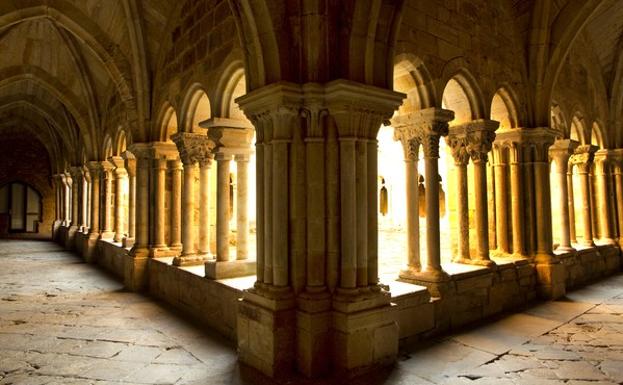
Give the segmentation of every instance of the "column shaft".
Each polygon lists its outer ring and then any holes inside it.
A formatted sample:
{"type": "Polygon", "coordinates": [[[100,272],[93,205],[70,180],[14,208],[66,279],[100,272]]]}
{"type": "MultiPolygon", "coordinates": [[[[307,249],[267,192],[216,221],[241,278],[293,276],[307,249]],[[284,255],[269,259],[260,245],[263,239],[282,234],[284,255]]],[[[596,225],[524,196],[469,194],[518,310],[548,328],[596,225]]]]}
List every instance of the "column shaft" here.
{"type": "MultiPolygon", "coordinates": [[[[426,207],[427,245],[427,262],[426,271],[441,276],[442,272],[440,257],[440,237],[439,214],[439,198],[438,167],[438,156],[426,155],[425,160],[426,207]]],[[[438,146],[438,137],[436,145],[438,146]]]]}
{"type": "Polygon", "coordinates": [[[469,238],[469,224],[468,201],[468,189],[467,162],[455,163],[457,190],[456,194],[457,202],[457,212],[459,232],[458,237],[458,255],[459,261],[465,262],[470,259],[469,238]]]}
{"type": "Polygon", "coordinates": [[[182,207],[183,214],[182,221],[182,255],[185,256],[196,255],[195,236],[195,223],[194,219],[195,201],[195,180],[197,167],[197,163],[184,163],[184,181],[182,207]]]}
{"type": "Polygon", "coordinates": [[[127,171],[123,168],[117,168],[115,171],[116,183],[115,206],[115,229],[114,242],[120,242],[123,240],[125,233],[125,224],[126,220],[125,216],[126,212],[125,208],[125,189],[127,178],[127,171]]]}
{"type": "Polygon", "coordinates": [[[98,233],[100,229],[100,189],[100,174],[99,170],[92,169],[91,172],[91,222],[89,234],[94,234],[98,233]]]}
{"type": "MultiPolygon", "coordinates": [[[[521,256],[525,255],[524,238],[524,234],[523,230],[524,226],[523,215],[523,195],[521,179],[522,172],[518,154],[517,153],[515,159],[511,160],[510,165],[510,176],[511,192],[512,196],[511,201],[511,208],[513,239],[513,253],[517,256],[521,256]]],[[[519,149],[511,149],[511,151],[519,151],[519,149]]]]}
{"type": "Polygon", "coordinates": [[[236,156],[237,172],[237,241],[236,245],[237,249],[236,254],[236,258],[239,260],[248,259],[248,238],[249,232],[248,209],[248,157],[244,156],[236,156]]]}
{"type": "Polygon", "coordinates": [[[150,159],[142,155],[141,157],[137,157],[136,172],[136,191],[135,195],[136,203],[136,237],[134,247],[134,249],[146,249],[149,244],[149,176],[149,167],[150,159]]]}
{"type": "Polygon", "coordinates": [[[229,261],[229,238],[230,230],[229,226],[230,212],[230,157],[217,158],[217,220],[216,222],[217,232],[216,246],[217,250],[216,261],[229,261]]]}
{"type": "MultiPolygon", "coordinates": [[[[477,251],[476,259],[480,261],[490,261],[489,251],[488,228],[487,194],[486,165],[486,154],[479,154],[478,159],[473,158],[474,172],[474,185],[476,212],[477,251]]],[[[506,238],[506,249],[508,252],[508,238],[506,238]]]]}
{"type": "Polygon", "coordinates": [[[508,194],[507,171],[507,165],[503,156],[503,149],[498,149],[496,160],[494,167],[495,183],[496,192],[495,196],[496,214],[496,242],[499,251],[503,253],[510,253],[508,233],[508,194]]]}
{"type": "Polygon", "coordinates": [[[170,238],[169,247],[175,249],[181,250],[182,246],[181,231],[181,216],[182,194],[182,169],[180,160],[170,161],[171,179],[170,215],[170,238]]]}
{"type": "Polygon", "coordinates": [[[408,240],[407,245],[408,260],[407,262],[408,266],[407,269],[412,272],[419,272],[421,268],[419,240],[419,215],[418,204],[419,200],[417,159],[405,159],[406,173],[406,197],[407,233],[408,240]]]}
{"type": "Polygon", "coordinates": [[[581,188],[582,205],[581,209],[582,213],[583,229],[583,245],[594,246],[593,238],[592,221],[591,217],[590,196],[590,176],[587,170],[580,170],[579,174],[580,178],[581,188]]]}
{"type": "Polygon", "coordinates": [[[567,191],[568,199],[567,203],[569,216],[569,226],[570,242],[577,243],[576,231],[575,218],[574,191],[573,182],[573,174],[568,167],[566,184],[567,182],[567,191]]]}
{"type": "Polygon", "coordinates": [[[209,178],[210,164],[211,160],[205,160],[200,163],[200,202],[199,206],[200,210],[199,249],[199,253],[205,255],[210,254],[210,222],[209,207],[210,203],[209,196],[209,178]]]}
{"type": "Polygon", "coordinates": [[[154,238],[152,244],[152,248],[157,249],[166,249],[165,232],[165,217],[166,213],[165,206],[165,190],[167,162],[163,157],[158,159],[154,159],[154,166],[153,170],[154,174],[154,210],[153,214],[154,222],[154,238]]]}

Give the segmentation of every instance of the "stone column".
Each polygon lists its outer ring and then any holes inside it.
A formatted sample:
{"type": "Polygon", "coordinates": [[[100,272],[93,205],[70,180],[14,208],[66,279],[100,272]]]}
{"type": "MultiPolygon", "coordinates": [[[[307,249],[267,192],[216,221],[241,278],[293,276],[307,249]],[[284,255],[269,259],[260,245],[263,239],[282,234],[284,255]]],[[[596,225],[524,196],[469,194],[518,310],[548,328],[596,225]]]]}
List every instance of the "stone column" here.
{"type": "Polygon", "coordinates": [[[258,185],[262,186],[263,202],[258,209],[258,230],[263,228],[264,236],[258,239],[258,262],[261,252],[262,269],[254,288],[244,292],[239,308],[238,348],[241,361],[258,368],[270,376],[296,367],[307,376],[317,376],[330,370],[347,371],[393,359],[397,351],[398,330],[387,292],[378,285],[376,250],[377,181],[376,136],[381,123],[392,115],[403,95],[348,81],[339,80],[324,84],[295,84],[280,82],[255,90],[238,99],[242,109],[256,127],[258,135],[258,185]],[[262,327],[263,342],[247,337],[262,327]],[[358,351],[359,360],[352,361],[352,351],[358,351]],[[383,334],[382,340],[373,336],[383,334]],[[261,321],[253,314],[261,314],[261,321]]]}
{"type": "Polygon", "coordinates": [[[597,147],[590,145],[582,145],[577,147],[574,153],[571,157],[571,162],[577,168],[580,179],[582,204],[581,208],[583,228],[583,237],[582,244],[586,246],[594,246],[590,202],[591,198],[590,193],[590,170],[597,147]]]}
{"type": "MultiPolygon", "coordinates": [[[[432,108],[394,117],[394,121],[397,125],[408,127],[409,132],[422,146],[424,152],[426,193],[426,238],[427,251],[426,266],[421,272],[408,276],[401,274],[401,279],[427,286],[434,296],[441,296],[445,286],[444,282],[448,280],[448,276],[441,267],[440,243],[438,166],[439,152],[439,139],[448,134],[448,121],[452,120],[454,115],[452,111],[432,108]]],[[[357,181],[351,180],[353,187],[357,181]]]]}
{"type": "Polygon", "coordinates": [[[83,176],[82,180],[81,197],[81,210],[80,227],[79,231],[86,233],[88,232],[89,223],[88,222],[89,200],[89,190],[90,176],[87,168],[84,164],[82,167],[82,172],[83,176]]]}
{"type": "Polygon", "coordinates": [[[249,219],[248,218],[248,168],[249,158],[248,154],[238,154],[235,156],[237,175],[237,191],[236,200],[237,228],[236,259],[238,260],[244,260],[248,258],[249,219]]]}
{"type": "Polygon", "coordinates": [[[170,211],[170,237],[169,248],[175,250],[182,251],[181,228],[181,219],[182,215],[181,211],[182,195],[182,172],[183,170],[181,161],[178,159],[169,161],[169,168],[171,175],[171,188],[170,211]]]}
{"type": "Polygon", "coordinates": [[[108,161],[101,161],[104,184],[104,195],[103,193],[104,205],[102,215],[102,230],[100,234],[100,239],[112,239],[114,234],[112,230],[112,190],[113,172],[114,166],[108,161]]]}
{"type": "Polygon", "coordinates": [[[524,229],[523,195],[522,182],[522,167],[521,163],[522,159],[521,146],[519,142],[509,144],[508,149],[510,168],[511,204],[512,238],[513,236],[513,255],[516,257],[522,257],[526,255],[524,243],[525,242],[524,229]]]}
{"type": "Polygon", "coordinates": [[[567,178],[567,183],[568,201],[567,203],[569,215],[569,221],[570,243],[577,243],[576,230],[574,196],[573,177],[572,166],[568,165],[567,178]]]}
{"type": "Polygon", "coordinates": [[[115,211],[114,242],[121,243],[126,234],[126,225],[127,191],[126,193],[128,174],[125,168],[124,160],[119,156],[113,156],[108,160],[115,166],[113,173],[115,180],[115,198],[114,207],[115,211]]]}
{"type": "Polygon", "coordinates": [[[63,183],[63,226],[68,227],[71,225],[71,178],[69,174],[63,173],[61,179],[63,183]]]}
{"type": "MultiPolygon", "coordinates": [[[[256,263],[247,259],[248,228],[247,205],[248,193],[247,189],[248,179],[247,167],[253,131],[247,123],[230,119],[213,118],[200,123],[201,127],[207,128],[207,135],[214,144],[213,153],[217,163],[217,207],[216,230],[216,259],[205,262],[206,277],[213,279],[218,279],[255,274],[256,269],[256,263]],[[229,252],[230,222],[230,163],[233,157],[237,163],[237,192],[235,200],[237,218],[237,253],[236,260],[230,261],[229,252]]],[[[288,278],[284,274],[287,266],[280,256],[271,260],[273,279],[272,283],[288,278]]],[[[284,220],[283,213],[288,211],[282,208],[273,214],[273,220],[284,220]]],[[[271,196],[273,208],[285,204],[276,196],[271,196]]],[[[279,178],[273,178],[270,183],[272,189],[277,185],[283,187],[279,178]]],[[[278,166],[273,163],[270,167],[283,167],[288,164],[285,157],[278,166]]],[[[273,249],[272,253],[275,257],[277,254],[273,249]]],[[[287,173],[287,169],[280,171],[287,173]]]]}
{"type": "Polygon", "coordinates": [[[199,241],[199,253],[204,256],[204,259],[211,259],[210,250],[210,209],[209,211],[210,203],[209,174],[212,162],[212,155],[210,155],[200,161],[199,165],[200,171],[199,184],[200,182],[200,190],[199,195],[200,199],[199,206],[200,210],[199,241]]]}
{"type": "Polygon", "coordinates": [[[609,168],[609,164],[613,154],[610,150],[597,150],[594,156],[595,166],[596,192],[595,197],[596,213],[598,217],[598,221],[600,228],[601,242],[612,245],[616,243],[611,219],[609,183],[608,179],[610,174],[609,168]]]}
{"type": "Polygon", "coordinates": [[[100,185],[102,170],[101,162],[93,161],[87,163],[91,182],[90,184],[91,190],[91,201],[90,210],[91,208],[89,235],[84,248],[83,246],[83,252],[87,262],[92,262],[95,258],[94,252],[95,250],[95,245],[100,236],[100,185]]]}
{"type": "Polygon", "coordinates": [[[547,298],[559,298],[565,294],[565,268],[557,257],[553,254],[551,202],[549,160],[549,148],[553,143],[558,132],[547,128],[535,128],[528,133],[528,139],[534,150],[534,191],[536,214],[535,223],[537,240],[535,258],[538,282],[537,288],[541,296],[547,298]]]}
{"type": "MultiPolygon", "coordinates": [[[[167,163],[166,157],[158,157],[153,160],[153,168],[152,172],[153,176],[153,186],[154,190],[153,195],[154,199],[153,216],[154,220],[153,229],[153,239],[151,245],[151,250],[168,250],[165,239],[165,218],[166,214],[165,203],[165,190],[167,163]]],[[[158,253],[154,252],[154,256],[158,253]]]]}
{"type": "Polygon", "coordinates": [[[150,252],[149,246],[150,242],[149,222],[150,222],[149,212],[150,196],[150,173],[152,153],[152,143],[134,143],[127,148],[135,158],[135,171],[133,167],[129,168],[130,173],[135,172],[135,237],[132,247],[129,254],[131,256],[125,260],[125,265],[124,282],[126,287],[131,290],[136,291],[144,289],[147,283],[146,275],[147,263],[150,252]]]}
{"type": "Polygon", "coordinates": [[[180,132],[170,137],[175,143],[178,149],[183,165],[183,173],[184,179],[182,195],[182,250],[181,255],[175,257],[173,263],[178,266],[203,264],[206,256],[197,254],[195,227],[195,183],[198,163],[210,157],[214,144],[204,134],[180,132]]]}
{"type": "Polygon", "coordinates": [[[391,122],[394,129],[394,139],[401,142],[403,149],[405,165],[406,179],[406,216],[407,222],[406,226],[407,236],[407,266],[405,270],[400,273],[400,276],[410,277],[421,272],[419,228],[419,208],[418,204],[419,200],[418,179],[419,179],[418,170],[419,143],[410,129],[409,125],[401,125],[399,119],[391,122]]]}
{"type": "Polygon", "coordinates": [[[549,154],[554,162],[553,169],[560,193],[557,203],[561,221],[557,221],[560,225],[560,243],[557,249],[559,251],[566,252],[575,251],[571,245],[569,205],[567,178],[569,158],[579,143],[575,141],[567,139],[563,140],[557,140],[549,150],[549,154]]]}
{"type": "Polygon", "coordinates": [[[616,216],[618,231],[618,243],[620,248],[623,248],[623,149],[613,149],[614,155],[612,161],[612,169],[614,177],[615,202],[616,204],[616,216]]]}
{"type": "Polygon", "coordinates": [[[77,166],[75,167],[71,167],[71,227],[75,229],[73,230],[77,232],[80,219],[80,187],[82,184],[82,171],[81,167],[77,166]]]}
{"type": "MultiPolygon", "coordinates": [[[[489,266],[495,265],[490,259],[489,252],[488,225],[486,164],[488,155],[492,147],[492,143],[495,138],[495,132],[499,126],[498,122],[490,120],[476,120],[469,123],[467,127],[467,150],[474,166],[474,185],[476,213],[477,251],[477,255],[472,258],[473,263],[489,266]]],[[[506,247],[508,251],[508,239],[506,238],[506,247]]]]}
{"type": "Polygon", "coordinates": [[[506,148],[498,146],[497,145],[495,151],[494,172],[496,193],[495,198],[496,237],[497,251],[501,255],[506,255],[510,253],[510,248],[508,236],[508,214],[509,184],[507,178],[507,160],[505,156],[506,148]]]}
{"type": "Polygon", "coordinates": [[[126,151],[122,156],[125,158],[125,167],[128,173],[128,188],[127,229],[127,234],[123,239],[122,243],[124,248],[130,248],[135,244],[136,218],[136,158],[130,152],[126,151]]]}
{"type": "Polygon", "coordinates": [[[447,142],[451,149],[454,160],[457,189],[455,193],[457,201],[457,215],[459,232],[458,234],[458,254],[452,258],[455,263],[471,263],[469,239],[469,223],[468,200],[468,181],[467,168],[469,161],[469,154],[467,151],[467,147],[465,131],[460,127],[451,127],[449,133],[447,142]]]}
{"type": "Polygon", "coordinates": [[[230,217],[230,199],[229,195],[230,183],[230,167],[231,155],[218,154],[215,159],[217,163],[217,197],[216,240],[216,260],[220,262],[229,261],[229,241],[230,229],[229,225],[230,217]]]}

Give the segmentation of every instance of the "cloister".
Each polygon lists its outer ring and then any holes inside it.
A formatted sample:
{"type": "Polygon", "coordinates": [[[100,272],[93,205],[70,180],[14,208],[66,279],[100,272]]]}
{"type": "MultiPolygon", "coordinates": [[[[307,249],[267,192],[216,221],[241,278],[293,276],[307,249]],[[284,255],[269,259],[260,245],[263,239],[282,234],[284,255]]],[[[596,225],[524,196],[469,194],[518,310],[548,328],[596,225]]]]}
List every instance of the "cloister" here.
{"type": "Polygon", "coordinates": [[[562,298],[580,287],[620,273],[623,238],[623,2],[618,0],[455,1],[385,0],[356,1],[206,0],[27,0],[0,3],[0,238],[47,238],[117,276],[127,290],[151,295],[235,344],[238,361],[269,378],[352,378],[395,363],[401,351],[538,303],[562,298]]]}

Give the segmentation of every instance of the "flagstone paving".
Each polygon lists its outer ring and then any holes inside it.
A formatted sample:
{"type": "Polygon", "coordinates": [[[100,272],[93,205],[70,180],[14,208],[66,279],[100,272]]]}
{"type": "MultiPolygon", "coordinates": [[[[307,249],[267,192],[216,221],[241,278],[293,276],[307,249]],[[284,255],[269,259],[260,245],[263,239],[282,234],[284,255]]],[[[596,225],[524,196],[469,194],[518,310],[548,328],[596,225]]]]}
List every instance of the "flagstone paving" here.
{"type": "MultiPolygon", "coordinates": [[[[234,344],[198,327],[170,308],[144,295],[124,291],[120,282],[52,243],[36,241],[0,241],[0,384],[235,384],[272,383],[238,365],[234,344]]],[[[354,384],[545,385],[604,385],[623,384],[623,275],[618,275],[567,294],[564,300],[543,303],[489,322],[483,321],[480,326],[433,341],[424,348],[404,351],[393,368],[350,381],[354,384]]],[[[286,382],[294,384],[344,384],[350,382],[340,379],[318,381],[295,379],[286,382]]]]}

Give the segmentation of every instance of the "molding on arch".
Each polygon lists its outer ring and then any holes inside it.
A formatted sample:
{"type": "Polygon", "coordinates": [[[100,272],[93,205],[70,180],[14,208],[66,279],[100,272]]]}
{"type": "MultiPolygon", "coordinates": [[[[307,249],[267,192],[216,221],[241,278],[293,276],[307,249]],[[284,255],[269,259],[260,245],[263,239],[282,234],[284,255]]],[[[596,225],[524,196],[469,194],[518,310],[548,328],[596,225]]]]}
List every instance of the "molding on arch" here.
{"type": "MultiPolygon", "coordinates": [[[[443,69],[441,78],[439,80],[439,85],[444,86],[439,89],[444,90],[448,82],[452,79],[456,80],[460,84],[467,96],[469,101],[472,114],[472,120],[481,119],[487,119],[488,115],[483,94],[479,84],[469,68],[469,64],[462,58],[453,59],[446,63],[443,69]]],[[[437,107],[441,108],[443,93],[442,91],[437,107]]]]}

